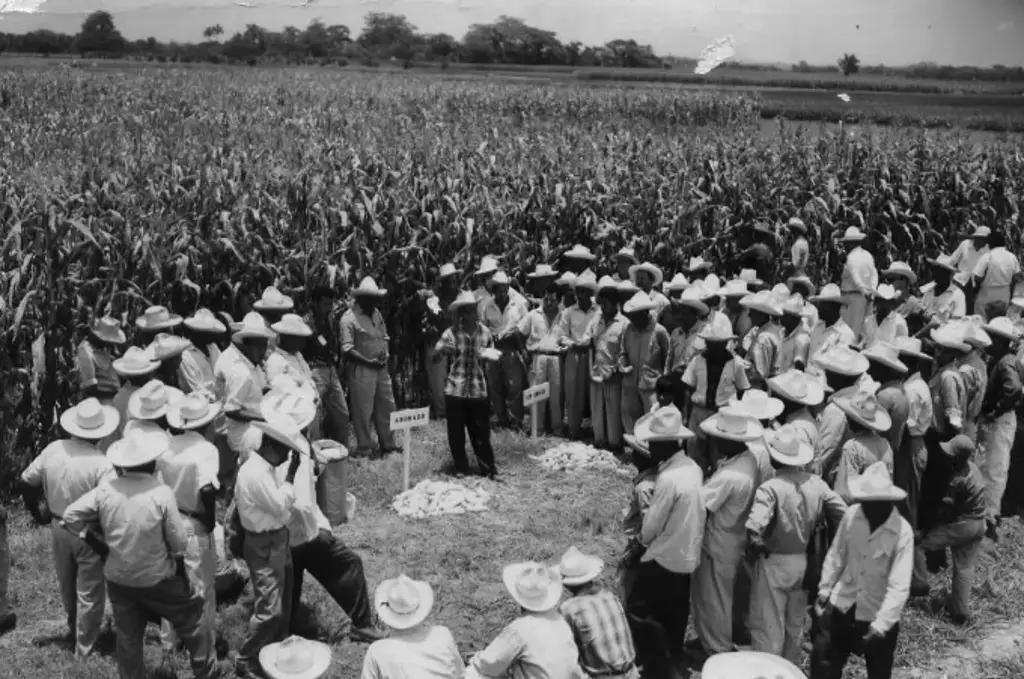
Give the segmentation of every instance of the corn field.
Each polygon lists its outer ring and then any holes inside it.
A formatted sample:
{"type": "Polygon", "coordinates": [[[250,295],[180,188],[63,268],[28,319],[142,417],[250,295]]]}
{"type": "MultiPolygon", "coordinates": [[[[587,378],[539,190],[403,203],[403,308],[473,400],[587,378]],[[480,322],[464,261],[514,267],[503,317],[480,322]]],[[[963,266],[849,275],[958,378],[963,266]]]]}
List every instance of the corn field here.
{"type": "Polygon", "coordinates": [[[424,402],[420,289],[431,284],[435,270],[449,259],[468,269],[485,253],[500,254],[510,272],[520,276],[578,241],[606,254],[632,242],[640,255],[673,270],[681,258],[699,254],[725,264],[746,245],[744,228],[758,218],[780,224],[797,212],[811,225],[818,279],[838,274],[836,234],[849,223],[869,228],[880,265],[898,257],[919,265],[927,251],[958,240],[968,220],[1008,228],[1009,241],[1020,247],[1022,224],[1015,200],[1024,182],[1024,145],[1007,143],[983,149],[955,138],[929,139],[921,133],[789,133],[769,142],[759,131],[760,102],[755,98],[689,90],[608,88],[445,80],[439,77],[232,69],[82,72],[56,68],[0,75],[0,220],[3,266],[0,302],[1,421],[0,493],[53,429],[56,414],[75,399],[74,349],[92,317],[108,312],[129,321],[150,304],[164,304],[185,315],[201,304],[241,316],[264,287],[274,283],[296,295],[322,281],[342,287],[370,274],[391,292],[384,308],[392,336],[396,398],[407,406],[424,402]]]}

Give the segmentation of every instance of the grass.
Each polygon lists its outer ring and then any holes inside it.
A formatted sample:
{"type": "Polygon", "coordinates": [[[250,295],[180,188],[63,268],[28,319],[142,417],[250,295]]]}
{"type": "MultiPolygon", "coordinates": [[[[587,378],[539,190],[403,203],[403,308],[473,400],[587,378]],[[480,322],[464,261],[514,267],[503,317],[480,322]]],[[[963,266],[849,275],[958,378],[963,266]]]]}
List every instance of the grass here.
{"type": "MultiPolygon", "coordinates": [[[[438,596],[432,620],[451,628],[465,655],[483,648],[518,612],[501,585],[500,569],[508,563],[531,559],[552,562],[571,544],[603,557],[607,565],[602,582],[612,587],[615,568],[623,543],[619,521],[630,491],[629,476],[597,471],[573,475],[546,472],[528,457],[557,442],[546,438],[536,442],[517,434],[500,433],[493,438],[505,481],[494,486],[490,509],[487,513],[419,520],[403,519],[391,510],[390,501],[401,489],[401,455],[381,460],[353,460],[348,485],[359,501],[355,518],[338,532],[363,558],[371,591],[381,580],[403,573],[431,582],[438,596]]],[[[912,600],[903,616],[897,663],[903,677],[930,677],[913,669],[931,667],[957,649],[977,649],[989,628],[1017,620],[1024,607],[1024,526],[1017,520],[1009,521],[998,544],[986,542],[976,575],[972,602],[976,625],[959,629],[940,616],[940,590],[948,585],[949,571],[935,580],[934,600],[912,600]]],[[[4,676],[12,679],[115,678],[113,657],[95,657],[79,663],[67,649],[38,649],[31,644],[31,637],[61,630],[63,616],[50,561],[48,530],[31,527],[25,515],[13,518],[11,551],[15,559],[11,587],[14,606],[19,616],[19,630],[0,640],[0,653],[12,660],[4,676]]],[[[303,613],[335,653],[330,678],[358,678],[365,647],[344,640],[348,619],[313,579],[306,578],[303,613]]],[[[411,483],[446,473],[450,464],[443,428],[435,424],[415,434],[411,483]]],[[[242,644],[251,599],[248,591],[239,602],[220,608],[218,626],[233,650],[242,644]]],[[[1023,658],[1010,656],[974,662],[959,673],[961,679],[1019,676],[1000,672],[1014,662],[1020,667],[1023,658]]],[[[151,626],[146,657],[152,667],[161,664],[156,628],[151,626]]],[[[172,662],[180,677],[188,674],[186,656],[175,655],[172,662]]],[[[862,678],[863,664],[854,659],[849,677],[862,678]]]]}

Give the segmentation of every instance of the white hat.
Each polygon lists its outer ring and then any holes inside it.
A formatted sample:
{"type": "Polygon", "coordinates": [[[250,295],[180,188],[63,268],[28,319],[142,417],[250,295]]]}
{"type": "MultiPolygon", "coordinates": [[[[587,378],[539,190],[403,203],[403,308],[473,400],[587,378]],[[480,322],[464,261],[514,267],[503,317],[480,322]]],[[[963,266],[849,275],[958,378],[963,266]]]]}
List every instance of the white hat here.
{"type": "Polygon", "coordinates": [[[274,336],[274,332],[267,324],[266,320],[261,314],[254,312],[250,312],[245,315],[242,321],[238,326],[232,337],[232,342],[239,343],[248,339],[269,339],[274,336]]]}
{"type": "Polygon", "coordinates": [[[588,247],[578,244],[567,251],[563,253],[562,257],[592,261],[596,259],[596,257],[588,247]]]}
{"type": "Polygon", "coordinates": [[[537,264],[534,271],[526,276],[528,279],[549,278],[557,278],[559,274],[550,264],[537,264]]]}
{"type": "Polygon", "coordinates": [[[281,417],[272,422],[262,421],[252,421],[252,427],[292,450],[305,454],[309,454],[310,450],[309,442],[302,434],[293,421],[288,418],[281,417]]]}
{"type": "Polygon", "coordinates": [[[576,289],[590,290],[592,292],[596,292],[598,285],[597,278],[593,271],[587,269],[577,277],[574,287],[576,289]]]}
{"type": "Polygon", "coordinates": [[[571,546],[562,556],[558,565],[553,568],[559,575],[564,586],[579,586],[592,581],[599,576],[604,567],[604,563],[600,558],[584,554],[576,546],[571,546]]]}
{"type": "Polygon", "coordinates": [[[679,298],[673,302],[683,306],[687,306],[697,311],[700,316],[708,314],[710,310],[709,306],[703,301],[702,285],[696,284],[689,287],[685,288],[679,298]]]}
{"type": "Polygon", "coordinates": [[[756,269],[742,269],[739,275],[739,279],[749,286],[754,285],[764,285],[764,281],[758,278],[756,269]]]}
{"type": "Polygon", "coordinates": [[[262,669],[269,679],[319,679],[325,675],[329,669],[332,658],[331,648],[326,644],[293,635],[281,642],[269,644],[259,651],[259,662],[262,669]]]}
{"type": "Polygon", "coordinates": [[[707,261],[701,256],[691,257],[687,265],[683,270],[693,273],[711,269],[711,263],[707,261]]]}
{"type": "Polygon", "coordinates": [[[681,412],[673,405],[661,407],[642,417],[635,423],[633,437],[642,445],[646,445],[653,441],[665,441],[672,440],[681,441],[694,436],[693,432],[684,426],[681,412]]]}
{"type": "Polygon", "coordinates": [[[922,340],[916,337],[896,337],[893,343],[901,355],[908,355],[921,360],[931,361],[933,359],[930,356],[922,351],[922,340]]]}
{"type": "Polygon", "coordinates": [[[365,296],[382,297],[387,294],[387,290],[379,287],[372,277],[367,276],[362,279],[359,285],[351,294],[354,296],[365,296]]]}
{"type": "Polygon", "coordinates": [[[151,306],[145,310],[144,314],[136,319],[136,324],[139,329],[149,332],[173,328],[182,324],[183,318],[179,315],[175,314],[171,314],[167,308],[163,306],[151,306]]]}
{"type": "Polygon", "coordinates": [[[964,335],[964,341],[973,348],[984,350],[991,346],[992,342],[986,331],[980,325],[976,325],[972,323],[965,328],[964,335]]]}
{"type": "Polygon", "coordinates": [[[646,272],[652,276],[654,280],[653,285],[657,286],[661,284],[664,278],[662,270],[652,263],[648,262],[641,263],[632,265],[629,269],[629,275],[631,280],[635,283],[636,281],[636,274],[641,271],[646,272]]]}
{"type": "Polygon", "coordinates": [[[463,290],[449,306],[449,311],[455,312],[465,306],[472,307],[476,307],[478,303],[477,299],[472,292],[463,290]]]}
{"type": "Polygon", "coordinates": [[[90,327],[90,332],[99,340],[113,344],[123,344],[127,340],[119,322],[114,318],[110,316],[103,316],[95,321],[90,327]]]}
{"type": "Polygon", "coordinates": [[[872,464],[862,473],[849,481],[848,486],[851,499],[856,502],[881,501],[899,502],[906,498],[906,492],[894,484],[889,473],[888,469],[883,461],[879,461],[872,464]]]}
{"type": "Polygon", "coordinates": [[[952,273],[957,273],[959,268],[952,262],[952,258],[950,255],[940,254],[934,259],[928,258],[927,260],[928,264],[935,268],[944,269],[952,273]]]}
{"type": "Polygon", "coordinates": [[[767,383],[772,392],[777,394],[790,401],[813,407],[823,402],[824,398],[824,387],[817,379],[799,370],[792,369],[768,379],[767,383]]]}
{"type": "Polygon", "coordinates": [[[803,233],[807,233],[807,226],[799,217],[795,217],[795,216],[790,218],[787,224],[788,228],[797,230],[803,233]]]}
{"type": "Polygon", "coordinates": [[[890,343],[882,341],[875,341],[861,352],[864,357],[903,373],[907,372],[908,368],[903,362],[899,360],[899,349],[894,345],[890,343]]]}
{"type": "Polygon", "coordinates": [[[445,263],[440,267],[438,275],[438,279],[443,279],[449,277],[458,275],[461,271],[452,263],[445,263]]]}
{"type": "Polygon", "coordinates": [[[677,292],[685,290],[690,284],[686,276],[681,273],[676,273],[671,280],[671,281],[664,286],[664,291],[669,292],[677,292]]]}
{"type": "Polygon", "coordinates": [[[824,286],[818,294],[811,297],[807,300],[814,304],[827,303],[847,304],[847,300],[841,291],[838,285],[830,283],[824,286]]]}
{"type": "Polygon", "coordinates": [[[917,275],[907,263],[902,261],[893,261],[889,267],[882,272],[883,276],[888,277],[894,277],[901,276],[905,278],[913,285],[917,283],[918,279],[917,275]]]}
{"type": "Polygon", "coordinates": [[[170,444],[170,436],[162,430],[136,428],[126,433],[124,438],[118,440],[111,444],[106,453],[107,458],[113,466],[121,468],[131,468],[145,465],[156,460],[166,452],[170,444]]]}
{"type": "Polygon", "coordinates": [[[761,291],[745,297],[741,302],[741,305],[753,311],[759,311],[773,317],[778,317],[782,315],[782,311],[775,299],[770,291],[761,291]]]}
{"type": "Polygon", "coordinates": [[[602,276],[598,283],[597,288],[598,293],[599,293],[606,289],[618,289],[618,283],[610,276],[606,275],[602,276]]]}
{"type": "Polygon", "coordinates": [[[191,316],[184,320],[184,325],[188,328],[198,332],[221,333],[227,332],[227,326],[218,319],[212,311],[206,308],[200,308],[191,316]]]}
{"type": "Polygon", "coordinates": [[[729,400],[728,408],[759,420],[770,420],[779,416],[784,411],[784,404],[778,399],[770,397],[768,393],[759,389],[747,389],[740,400],[733,398],[729,400]]]}
{"type": "Polygon", "coordinates": [[[554,282],[554,286],[573,287],[577,279],[577,276],[571,272],[567,271],[562,273],[560,277],[554,282]]]}
{"type": "Polygon", "coordinates": [[[402,574],[396,578],[385,580],[379,584],[375,591],[374,606],[378,616],[382,622],[393,629],[402,630],[410,629],[420,624],[429,616],[435,601],[434,593],[429,583],[412,579],[402,574]]]}
{"type": "Polygon", "coordinates": [[[700,425],[701,429],[706,435],[727,440],[739,442],[749,442],[754,441],[762,437],[764,433],[764,428],[757,420],[745,413],[727,407],[720,409],[717,413],[702,421],[700,425]]]}
{"type": "Polygon", "coordinates": [[[742,297],[748,294],[748,290],[746,281],[735,279],[727,282],[720,291],[720,295],[724,297],[742,297]]]}
{"type": "Polygon", "coordinates": [[[616,258],[623,258],[628,259],[635,263],[638,261],[635,252],[634,248],[626,246],[620,249],[616,254],[616,258]]]}
{"type": "MultiPolygon", "coordinates": [[[[787,287],[791,290],[796,285],[802,285],[809,290],[809,294],[813,297],[817,289],[813,281],[806,275],[790,277],[787,280],[787,287]]],[[[809,299],[808,301],[813,301],[813,299],[809,299]]]]}
{"type": "Polygon", "coordinates": [[[304,320],[303,318],[296,314],[289,313],[283,315],[279,321],[271,325],[271,329],[280,335],[299,337],[308,337],[312,335],[312,330],[304,320]]]}
{"type": "Polygon", "coordinates": [[[790,662],[777,655],[753,651],[736,651],[716,654],[709,658],[701,668],[701,679],[807,679],[801,670],[790,662]]]}
{"type": "Polygon", "coordinates": [[[721,282],[718,276],[714,274],[709,274],[701,281],[702,295],[702,299],[706,300],[720,296],[721,288],[721,282]]]}
{"type": "Polygon", "coordinates": [[[735,334],[723,324],[715,323],[707,323],[698,334],[698,338],[706,342],[715,342],[724,343],[737,338],[735,334]]]}
{"type": "Polygon", "coordinates": [[[181,399],[184,395],[179,389],[165,385],[161,380],[152,379],[128,397],[127,412],[134,420],[157,420],[166,415],[170,405],[181,399]]]}
{"type": "Polygon", "coordinates": [[[102,405],[97,399],[90,397],[63,412],[60,417],[61,427],[71,436],[87,440],[99,440],[105,438],[116,431],[121,417],[115,407],[102,405]]]}
{"type": "Polygon", "coordinates": [[[985,331],[989,335],[1003,338],[1011,341],[1016,341],[1020,339],[1020,334],[1014,324],[1009,318],[1002,316],[993,319],[983,327],[985,331]]]}
{"type": "Polygon", "coordinates": [[[165,438],[168,442],[169,446],[172,439],[172,435],[154,421],[148,420],[143,420],[129,419],[124,425],[122,432],[122,438],[128,438],[138,431],[147,435],[159,436],[165,438]]]}
{"type": "Polygon", "coordinates": [[[492,287],[495,285],[501,285],[510,286],[511,281],[508,275],[503,271],[498,271],[488,280],[488,286],[492,287]]]}
{"type": "Polygon", "coordinates": [[[253,304],[253,308],[258,311],[276,311],[280,312],[285,311],[290,311],[294,306],[294,301],[289,297],[285,295],[274,286],[270,286],[265,289],[260,299],[253,304]]]}
{"type": "Polygon", "coordinates": [[[859,227],[853,226],[849,226],[846,230],[842,238],[842,242],[859,242],[864,240],[868,237],[863,233],[859,227]]]}
{"type": "Polygon", "coordinates": [[[859,352],[848,346],[840,344],[819,353],[813,358],[814,362],[824,370],[846,376],[859,376],[866,372],[869,366],[869,360],[859,352]]]}
{"type": "Polygon", "coordinates": [[[278,421],[279,417],[291,423],[300,431],[306,429],[315,419],[317,412],[317,405],[312,396],[309,392],[295,385],[273,387],[262,398],[260,404],[260,412],[265,421],[278,421]]]}
{"type": "Polygon", "coordinates": [[[884,283],[877,286],[875,293],[875,298],[888,301],[893,301],[897,299],[898,293],[892,285],[884,283]]]}
{"type": "Polygon", "coordinates": [[[833,398],[833,403],[845,413],[849,419],[877,432],[886,432],[891,428],[892,424],[890,415],[880,403],[875,395],[867,392],[858,392],[850,396],[837,396],[833,398]]]}
{"type": "Polygon", "coordinates": [[[793,425],[785,425],[778,430],[766,432],[764,438],[765,447],[771,458],[783,465],[795,467],[801,467],[811,462],[814,457],[814,451],[812,447],[803,441],[801,437],[797,434],[793,425]]]}
{"type": "Polygon", "coordinates": [[[931,340],[936,344],[943,348],[956,350],[962,352],[967,352],[971,349],[970,345],[965,342],[963,333],[957,330],[951,323],[932,329],[929,334],[931,340]]]}
{"type": "Polygon", "coordinates": [[[641,291],[640,290],[633,281],[628,279],[622,281],[617,284],[617,287],[620,293],[625,293],[634,294],[641,291]]]}
{"type": "Polygon", "coordinates": [[[480,265],[474,275],[483,276],[492,274],[499,269],[498,261],[495,257],[485,255],[481,260],[480,265]]]}
{"type": "Polygon", "coordinates": [[[119,375],[128,376],[140,376],[148,374],[156,370],[160,365],[160,361],[154,359],[148,351],[138,347],[132,346],[127,349],[122,357],[112,361],[113,368],[119,375]]]}
{"type": "Polygon", "coordinates": [[[529,611],[540,613],[549,611],[557,606],[562,594],[562,583],[556,577],[552,570],[542,564],[535,562],[526,562],[506,566],[503,571],[503,581],[512,598],[523,608],[529,611]]]}
{"type": "Polygon", "coordinates": [[[185,351],[193,346],[192,342],[185,338],[165,333],[159,333],[154,338],[147,348],[147,352],[159,361],[163,361],[178,357],[185,351]]]}
{"type": "Polygon", "coordinates": [[[638,292],[623,305],[623,313],[628,315],[636,312],[645,311],[649,311],[655,308],[656,304],[652,301],[648,295],[642,292],[638,292]]]}
{"type": "Polygon", "coordinates": [[[971,236],[973,238],[988,238],[991,234],[991,229],[988,227],[983,225],[981,226],[976,226],[976,227],[971,236]]]}
{"type": "Polygon", "coordinates": [[[782,314],[787,315],[802,317],[807,314],[807,309],[802,296],[798,293],[793,293],[786,298],[781,307],[782,314]]]}
{"type": "Polygon", "coordinates": [[[182,397],[168,407],[166,415],[167,422],[170,427],[181,430],[194,430],[199,429],[211,422],[220,414],[222,407],[220,402],[210,403],[203,395],[192,393],[182,397]]]}

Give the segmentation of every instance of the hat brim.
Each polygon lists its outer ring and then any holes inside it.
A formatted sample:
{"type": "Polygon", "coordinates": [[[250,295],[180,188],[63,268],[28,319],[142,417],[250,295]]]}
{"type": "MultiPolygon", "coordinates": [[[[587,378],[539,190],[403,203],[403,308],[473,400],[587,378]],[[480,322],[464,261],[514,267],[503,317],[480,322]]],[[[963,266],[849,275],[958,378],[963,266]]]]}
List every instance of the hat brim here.
{"type": "Polygon", "coordinates": [[[526,599],[517,592],[515,585],[515,581],[524,568],[526,564],[512,564],[504,568],[502,575],[503,583],[512,598],[523,608],[529,611],[539,613],[547,612],[557,607],[562,595],[562,583],[552,580],[548,587],[544,597],[533,600],[526,599]]]}
{"type": "Polygon", "coordinates": [[[526,278],[530,280],[536,280],[540,279],[553,278],[557,279],[560,275],[560,273],[556,271],[549,272],[540,272],[542,273],[535,272],[527,274],[526,278]]]}
{"type": "Polygon", "coordinates": [[[264,339],[269,340],[273,338],[275,334],[273,331],[268,328],[265,330],[248,328],[244,328],[235,332],[232,336],[232,342],[237,343],[250,339],[264,339]]]}
{"type": "Polygon", "coordinates": [[[181,356],[185,351],[193,346],[190,342],[185,341],[185,342],[176,343],[170,350],[159,353],[155,348],[152,352],[155,359],[159,361],[163,361],[181,356]]]}
{"type": "Polygon", "coordinates": [[[133,447],[129,448],[130,438],[123,438],[112,443],[106,452],[106,456],[111,465],[121,468],[130,468],[139,467],[155,461],[166,451],[166,447],[162,450],[152,446],[148,446],[144,448],[133,447]]]}
{"type": "Polygon", "coordinates": [[[287,303],[269,303],[262,300],[255,301],[252,306],[254,310],[264,312],[286,312],[292,310],[294,307],[294,302],[290,301],[287,303]]]}
{"type": "Polygon", "coordinates": [[[951,273],[958,273],[958,269],[950,264],[944,262],[940,262],[934,259],[929,258],[925,261],[933,268],[943,269],[951,273]]]}
{"type": "Polygon", "coordinates": [[[665,278],[660,268],[652,265],[638,264],[634,264],[629,269],[629,274],[631,282],[636,283],[636,274],[641,271],[646,272],[654,278],[654,285],[656,286],[661,284],[665,278]]]}
{"type": "Polygon", "coordinates": [[[931,341],[942,348],[963,352],[967,352],[971,350],[971,346],[965,342],[948,339],[941,337],[937,333],[938,328],[933,328],[929,334],[931,341]]]}
{"type": "Polygon", "coordinates": [[[443,279],[458,276],[463,272],[459,269],[454,270],[445,272],[440,272],[438,275],[438,279],[443,279]]]}
{"type": "Polygon", "coordinates": [[[991,337],[999,338],[1006,341],[1013,342],[1020,340],[1020,335],[1014,334],[1009,334],[991,326],[992,325],[986,324],[981,328],[991,337]]]}
{"type": "Polygon", "coordinates": [[[809,280],[797,277],[791,277],[787,279],[787,286],[791,288],[795,285],[801,285],[810,289],[812,298],[817,289],[813,282],[809,280]]]}
{"type": "Polygon", "coordinates": [[[310,446],[308,440],[300,435],[297,439],[283,432],[266,421],[251,421],[251,425],[261,431],[264,435],[269,436],[276,441],[297,452],[308,455],[310,452],[310,446]]]}
{"type": "Polygon", "coordinates": [[[181,401],[171,406],[168,410],[165,417],[169,426],[175,429],[186,431],[196,430],[204,427],[209,424],[220,415],[223,409],[221,402],[216,402],[209,404],[209,410],[205,416],[196,420],[185,421],[181,415],[181,401]]]}
{"type": "Polygon", "coordinates": [[[696,311],[701,315],[707,315],[710,311],[710,307],[702,301],[693,299],[673,299],[671,301],[674,306],[686,306],[696,311]]]}
{"type": "Polygon", "coordinates": [[[467,300],[463,301],[458,301],[458,300],[451,303],[448,308],[450,312],[456,312],[464,308],[473,307],[477,306],[476,300],[471,301],[467,300]]]}
{"type": "Polygon", "coordinates": [[[111,435],[116,431],[120,421],[120,415],[115,407],[103,405],[101,407],[104,417],[103,425],[94,429],[84,429],[78,426],[74,416],[77,411],[74,407],[65,411],[60,415],[60,425],[68,435],[85,440],[101,440],[111,435]]]}
{"type": "Polygon", "coordinates": [[[819,382],[809,378],[806,382],[807,391],[804,396],[798,396],[775,383],[769,380],[768,384],[773,393],[789,401],[811,407],[819,405],[824,401],[825,395],[825,390],[823,385],[819,382]]]}
{"type": "Polygon", "coordinates": [[[589,290],[592,294],[596,294],[598,290],[598,284],[595,282],[582,282],[577,281],[573,287],[574,290],[589,290]]]}
{"type": "Polygon", "coordinates": [[[887,278],[894,278],[901,277],[907,279],[911,285],[915,285],[918,280],[917,274],[912,271],[906,270],[897,270],[887,269],[882,272],[883,276],[887,278]]]}
{"type": "Polygon", "coordinates": [[[869,360],[886,366],[900,372],[908,372],[909,368],[901,361],[892,359],[888,357],[875,354],[868,349],[862,350],[862,355],[869,360]]]}
{"type": "Polygon", "coordinates": [[[694,437],[695,433],[683,425],[678,432],[671,434],[656,434],[651,431],[650,425],[653,419],[646,416],[635,423],[633,435],[637,442],[649,446],[650,442],[665,441],[682,441],[694,437]]]}
{"type": "Polygon", "coordinates": [[[352,297],[382,297],[386,296],[388,292],[387,289],[380,288],[376,290],[357,289],[352,292],[352,297]]]}
{"type": "Polygon", "coordinates": [[[305,329],[294,326],[285,326],[279,322],[271,325],[271,329],[280,336],[299,337],[306,338],[312,336],[312,329],[306,327],[305,329]]]}
{"type": "Polygon", "coordinates": [[[798,454],[794,456],[785,455],[768,444],[764,445],[771,459],[782,465],[792,467],[801,467],[808,464],[814,460],[814,451],[811,446],[803,442],[798,442],[798,454]]]}
{"type": "Polygon", "coordinates": [[[583,260],[586,261],[594,261],[598,258],[591,253],[574,252],[570,250],[562,254],[563,258],[583,260]]]}
{"type": "Polygon", "coordinates": [[[604,569],[604,564],[603,560],[597,557],[583,555],[588,564],[588,568],[586,572],[577,576],[568,576],[563,573],[560,565],[556,565],[552,568],[559,576],[563,585],[570,586],[577,586],[589,583],[597,579],[604,569]]]}
{"type": "Polygon", "coordinates": [[[882,408],[876,411],[874,420],[869,420],[852,408],[852,401],[848,398],[843,398],[837,397],[832,400],[838,408],[843,411],[846,416],[861,425],[880,433],[888,432],[892,425],[891,417],[882,408]]]}
{"type": "Polygon", "coordinates": [[[277,398],[282,394],[281,388],[272,388],[262,398],[260,404],[260,413],[264,420],[268,422],[274,421],[279,418],[283,418],[293,423],[300,431],[304,430],[311,425],[316,418],[317,412],[317,408],[315,402],[311,400],[305,400],[309,405],[308,411],[301,413],[302,417],[298,420],[294,420],[290,414],[283,414],[274,407],[277,402],[277,398]]]}
{"type": "Polygon", "coordinates": [[[158,369],[161,363],[160,361],[152,361],[148,367],[129,368],[125,367],[121,359],[117,359],[112,362],[113,368],[119,375],[129,377],[136,377],[150,374],[158,369]]]}
{"type": "Polygon", "coordinates": [[[859,502],[899,502],[903,500],[907,497],[907,492],[896,486],[892,486],[887,493],[870,492],[860,491],[856,478],[849,482],[849,493],[852,501],[859,502]]]}
{"type": "Polygon", "coordinates": [[[848,305],[849,301],[845,296],[841,295],[836,297],[830,296],[826,297],[818,295],[810,296],[807,301],[813,304],[826,304],[830,303],[842,305],[848,305]]]}
{"type": "Polygon", "coordinates": [[[330,647],[322,642],[311,640],[305,640],[309,645],[307,653],[312,656],[312,663],[309,669],[300,673],[294,673],[282,672],[276,668],[276,660],[281,646],[281,642],[270,644],[261,649],[258,657],[260,666],[269,679],[320,679],[329,670],[332,658],[330,647]]]}
{"type": "Polygon", "coordinates": [[[90,328],[90,334],[97,339],[112,344],[124,344],[127,340],[125,333],[121,330],[117,330],[116,332],[108,332],[99,330],[95,328],[90,328]]]}
{"type": "Polygon", "coordinates": [[[638,258],[634,255],[618,252],[615,256],[616,260],[621,259],[625,259],[635,264],[639,262],[638,258]]]}
{"type": "Polygon", "coordinates": [[[195,332],[202,332],[214,334],[224,334],[228,329],[226,325],[220,322],[198,322],[191,319],[187,319],[182,323],[185,327],[195,332]]]}
{"type": "Polygon", "coordinates": [[[435,602],[434,592],[427,582],[412,580],[413,585],[419,594],[421,604],[416,610],[408,614],[396,613],[387,603],[387,590],[394,580],[385,580],[378,585],[374,594],[374,608],[379,619],[387,626],[397,630],[404,630],[413,628],[420,624],[429,617],[435,602]]]}
{"type": "Polygon", "coordinates": [[[777,418],[784,411],[785,407],[783,403],[778,399],[771,397],[770,396],[763,411],[754,411],[749,408],[749,403],[745,404],[742,400],[733,400],[729,402],[728,407],[744,415],[760,420],[769,420],[777,418]]]}
{"type": "Polygon", "coordinates": [[[702,431],[705,435],[716,438],[738,442],[748,443],[756,440],[762,437],[764,432],[763,426],[758,422],[751,419],[746,422],[747,427],[745,433],[731,432],[726,432],[722,430],[717,426],[721,418],[716,414],[702,421],[700,425],[702,431]]]}
{"type": "Polygon", "coordinates": [[[764,304],[759,301],[753,301],[742,305],[750,311],[758,311],[767,315],[775,317],[780,317],[782,314],[782,310],[778,308],[769,306],[764,304]]]}
{"type": "Polygon", "coordinates": [[[812,359],[814,363],[824,371],[851,377],[861,375],[867,371],[869,367],[869,360],[859,353],[857,358],[853,363],[846,365],[840,365],[820,360],[820,358],[812,359]]]}
{"type": "Polygon", "coordinates": [[[141,408],[141,391],[135,391],[129,398],[126,409],[128,415],[133,419],[143,421],[154,421],[166,416],[171,406],[181,400],[185,394],[175,387],[165,386],[168,392],[168,399],[166,403],[158,409],[154,411],[143,411],[141,408]]]}
{"type": "Polygon", "coordinates": [[[139,330],[151,332],[166,329],[175,328],[183,324],[184,318],[178,315],[171,315],[167,318],[156,323],[147,323],[144,317],[136,319],[136,325],[139,330]]]}
{"type": "Polygon", "coordinates": [[[729,335],[713,336],[699,333],[698,338],[708,343],[725,343],[737,339],[737,336],[733,333],[727,334],[729,335]]]}
{"type": "Polygon", "coordinates": [[[930,361],[928,362],[934,361],[932,357],[925,353],[908,349],[902,348],[898,349],[900,355],[910,357],[919,360],[930,361]]]}

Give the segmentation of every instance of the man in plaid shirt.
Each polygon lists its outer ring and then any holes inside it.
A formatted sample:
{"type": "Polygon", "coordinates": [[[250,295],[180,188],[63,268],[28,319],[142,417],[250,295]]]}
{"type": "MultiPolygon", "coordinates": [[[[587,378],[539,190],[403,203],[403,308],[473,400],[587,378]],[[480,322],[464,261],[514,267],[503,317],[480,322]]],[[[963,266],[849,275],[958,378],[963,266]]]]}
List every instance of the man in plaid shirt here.
{"type": "Polygon", "coordinates": [[[556,569],[571,597],[560,606],[559,611],[572,630],[579,650],[579,665],[591,678],[639,679],[634,643],[626,613],[618,597],[610,591],[598,587],[595,581],[603,569],[604,563],[598,558],[583,554],[575,547],[569,547],[556,569]]]}
{"type": "Polygon", "coordinates": [[[435,362],[448,357],[449,367],[444,391],[448,439],[457,474],[469,474],[469,464],[466,452],[466,433],[468,432],[481,475],[494,478],[497,472],[490,436],[490,411],[486,378],[483,361],[500,359],[500,353],[495,351],[492,333],[480,323],[476,298],[469,292],[462,292],[449,307],[456,323],[444,331],[436,346],[435,362]]]}

